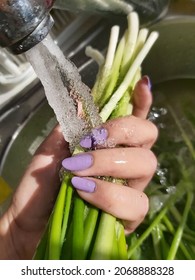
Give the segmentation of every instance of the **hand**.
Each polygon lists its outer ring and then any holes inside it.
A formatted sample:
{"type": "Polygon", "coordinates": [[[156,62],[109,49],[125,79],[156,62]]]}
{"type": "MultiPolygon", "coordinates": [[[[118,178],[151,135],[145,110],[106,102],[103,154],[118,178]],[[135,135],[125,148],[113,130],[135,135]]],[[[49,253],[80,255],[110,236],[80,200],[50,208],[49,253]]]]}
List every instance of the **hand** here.
{"type": "MultiPolygon", "coordinates": [[[[143,219],[147,212],[148,208],[148,200],[143,191],[155,172],[157,160],[150,150],[157,137],[157,130],[155,126],[145,119],[147,115],[152,102],[152,97],[148,85],[148,81],[145,76],[136,86],[134,93],[134,107],[133,116],[118,119],[107,122],[103,127],[107,134],[104,144],[104,149],[101,149],[87,153],[93,161],[90,167],[81,170],[73,171],[77,178],[73,180],[78,183],[73,182],[77,189],[83,187],[78,182],[80,175],[81,179],[87,179],[94,184],[94,188],[93,192],[87,192],[82,190],[78,190],[81,197],[102,209],[124,220],[125,228],[128,233],[135,229],[143,219]],[[129,187],[106,182],[90,177],[95,175],[110,176],[127,179],[129,187]],[[106,149],[105,145],[109,146],[114,138],[115,145],[120,146],[110,149],[106,149]]],[[[59,173],[63,159],[70,157],[68,143],[64,141],[62,134],[58,125],[50,134],[39,148],[34,156],[13,196],[12,202],[9,208],[0,220],[0,259],[32,259],[37,244],[41,237],[53,207],[60,186],[59,173]]]]}
{"type": "Polygon", "coordinates": [[[123,220],[124,222],[126,233],[131,233],[141,223],[148,211],[148,198],[143,192],[153,176],[157,166],[157,161],[155,156],[150,149],[156,140],[158,133],[156,126],[146,119],[152,100],[152,96],[148,84],[149,80],[145,77],[137,83],[134,92],[134,108],[133,115],[108,121],[101,127],[93,130],[91,134],[81,140],[81,145],[90,149],[96,143],[96,150],[80,154],[65,159],[62,163],[65,169],[69,170],[75,175],[72,180],[73,185],[77,190],[80,196],[85,200],[103,210],[123,220]],[[94,178],[94,176],[112,176],[110,177],[125,179],[127,186],[94,178]]]}

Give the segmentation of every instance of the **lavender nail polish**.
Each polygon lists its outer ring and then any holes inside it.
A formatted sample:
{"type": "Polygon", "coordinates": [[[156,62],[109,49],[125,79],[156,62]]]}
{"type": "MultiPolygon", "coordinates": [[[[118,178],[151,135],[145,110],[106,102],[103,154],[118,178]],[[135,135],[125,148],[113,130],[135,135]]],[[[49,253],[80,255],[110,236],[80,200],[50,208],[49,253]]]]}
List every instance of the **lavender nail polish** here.
{"type": "Polygon", "coordinates": [[[93,158],[91,154],[86,153],[82,153],[68,158],[65,158],[62,162],[62,166],[66,169],[72,171],[79,171],[84,170],[92,166],[93,162],[93,158]]]}
{"type": "Polygon", "coordinates": [[[96,128],[92,130],[91,134],[86,136],[81,139],[80,144],[82,147],[87,148],[91,148],[98,145],[104,145],[106,140],[108,136],[108,131],[104,128],[96,128]]]}
{"type": "Polygon", "coordinates": [[[89,193],[93,193],[95,191],[96,185],[94,181],[84,178],[78,177],[73,177],[71,181],[74,187],[78,190],[84,191],[89,193]]]}
{"type": "Polygon", "coordinates": [[[147,85],[150,90],[151,90],[152,86],[150,79],[147,75],[146,75],[142,77],[142,82],[147,85]]]}
{"type": "Polygon", "coordinates": [[[105,144],[105,142],[108,136],[108,131],[104,128],[99,128],[97,129],[93,129],[92,132],[92,139],[93,145],[101,145],[105,144]]]}
{"type": "Polygon", "coordinates": [[[91,148],[92,146],[92,136],[90,135],[86,135],[88,136],[83,137],[80,142],[81,147],[86,148],[91,148]]]}

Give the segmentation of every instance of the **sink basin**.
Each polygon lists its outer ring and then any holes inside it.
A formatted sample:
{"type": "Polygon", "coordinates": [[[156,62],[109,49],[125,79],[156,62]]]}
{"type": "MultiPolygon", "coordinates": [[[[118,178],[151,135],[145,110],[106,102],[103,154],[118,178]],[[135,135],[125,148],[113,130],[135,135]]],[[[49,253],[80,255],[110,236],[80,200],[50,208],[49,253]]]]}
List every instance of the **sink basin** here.
{"type": "Polygon", "coordinates": [[[195,78],[195,65],[194,61],[195,45],[195,38],[194,40],[195,30],[194,28],[195,24],[195,18],[189,16],[187,17],[169,17],[162,21],[154,25],[151,29],[158,30],[159,32],[159,37],[152,50],[146,58],[143,64],[143,72],[147,73],[150,77],[154,84],[155,83],[180,78],[195,78]]]}

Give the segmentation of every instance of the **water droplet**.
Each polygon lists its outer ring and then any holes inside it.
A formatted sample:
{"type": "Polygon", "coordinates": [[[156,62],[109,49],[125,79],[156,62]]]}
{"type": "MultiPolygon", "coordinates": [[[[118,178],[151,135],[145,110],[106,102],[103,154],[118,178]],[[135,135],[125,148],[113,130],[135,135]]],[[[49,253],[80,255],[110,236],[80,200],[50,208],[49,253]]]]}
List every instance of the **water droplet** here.
{"type": "Polygon", "coordinates": [[[166,192],[169,194],[173,194],[176,193],[176,187],[174,186],[170,186],[166,188],[166,192]]]}
{"type": "Polygon", "coordinates": [[[166,186],[167,184],[167,179],[168,169],[166,168],[161,168],[160,164],[158,164],[158,166],[156,170],[156,174],[159,178],[159,182],[162,186],[166,186]]]}
{"type": "Polygon", "coordinates": [[[23,50],[23,45],[20,44],[18,47],[19,50],[23,50]]]}
{"type": "Polygon", "coordinates": [[[162,107],[158,108],[159,107],[153,107],[149,113],[148,118],[148,120],[153,121],[155,121],[161,117],[167,114],[167,109],[162,107]]]}
{"type": "Polygon", "coordinates": [[[108,149],[109,148],[114,148],[116,146],[116,142],[114,138],[110,138],[107,142],[108,149]]]}
{"type": "Polygon", "coordinates": [[[27,58],[32,65],[37,75],[40,79],[44,87],[46,96],[49,104],[55,112],[56,118],[60,125],[65,139],[70,143],[70,148],[72,151],[78,143],[82,136],[89,133],[89,129],[99,126],[101,122],[97,109],[93,102],[93,99],[87,86],[82,83],[80,75],[75,65],[67,59],[65,58],[63,53],[55,43],[51,37],[47,36],[48,37],[28,51],[26,53],[27,58]],[[82,100],[82,104],[84,107],[84,111],[86,115],[86,119],[82,116],[78,116],[77,99],[82,100]]]}
{"type": "Polygon", "coordinates": [[[161,129],[165,129],[166,128],[166,124],[164,123],[161,123],[157,124],[157,127],[161,129]]]}

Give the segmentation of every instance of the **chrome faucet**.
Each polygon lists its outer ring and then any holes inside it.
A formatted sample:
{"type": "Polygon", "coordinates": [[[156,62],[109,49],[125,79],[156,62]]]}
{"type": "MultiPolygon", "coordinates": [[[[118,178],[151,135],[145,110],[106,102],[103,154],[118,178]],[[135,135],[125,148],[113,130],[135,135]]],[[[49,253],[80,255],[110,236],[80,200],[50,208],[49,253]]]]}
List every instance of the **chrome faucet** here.
{"type": "Polygon", "coordinates": [[[118,13],[122,10],[126,12],[131,8],[135,9],[146,21],[151,22],[159,18],[160,15],[167,11],[170,0],[147,0],[149,1],[142,0],[138,1],[132,0],[109,0],[105,1],[93,0],[87,0],[83,1],[79,0],[0,0],[0,47],[7,47],[12,53],[17,54],[23,53],[31,48],[44,39],[53,25],[54,22],[50,14],[50,10],[57,5],[59,9],[75,10],[96,11],[96,10],[105,14],[108,12],[118,13]]]}
{"type": "Polygon", "coordinates": [[[12,53],[17,54],[23,53],[44,39],[53,25],[54,21],[49,13],[53,5],[55,0],[0,0],[0,46],[8,48],[12,53]]]}

